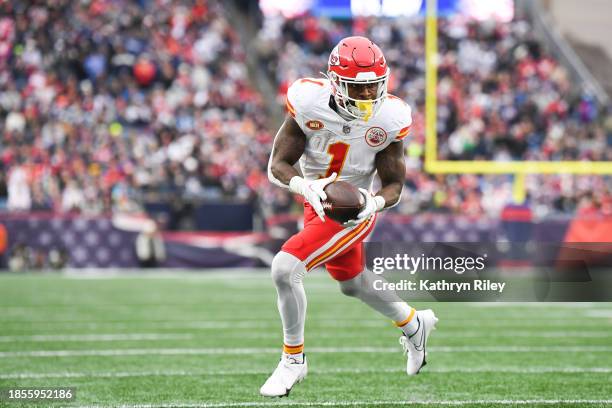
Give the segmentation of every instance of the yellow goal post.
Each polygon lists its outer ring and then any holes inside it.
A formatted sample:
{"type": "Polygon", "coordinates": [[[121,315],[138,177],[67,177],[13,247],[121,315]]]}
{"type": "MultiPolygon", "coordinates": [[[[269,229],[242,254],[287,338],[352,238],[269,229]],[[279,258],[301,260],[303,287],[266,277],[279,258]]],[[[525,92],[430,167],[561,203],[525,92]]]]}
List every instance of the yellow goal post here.
{"type": "Polygon", "coordinates": [[[437,0],[427,0],[426,7],[426,30],[425,37],[426,77],[425,154],[424,167],[426,172],[436,174],[505,174],[514,175],[513,196],[515,202],[520,203],[524,202],[526,194],[525,187],[525,174],[565,174],[588,175],[612,175],[612,162],[604,161],[463,161],[437,160],[437,137],[436,128],[437,92],[438,39],[437,14],[437,0]]]}

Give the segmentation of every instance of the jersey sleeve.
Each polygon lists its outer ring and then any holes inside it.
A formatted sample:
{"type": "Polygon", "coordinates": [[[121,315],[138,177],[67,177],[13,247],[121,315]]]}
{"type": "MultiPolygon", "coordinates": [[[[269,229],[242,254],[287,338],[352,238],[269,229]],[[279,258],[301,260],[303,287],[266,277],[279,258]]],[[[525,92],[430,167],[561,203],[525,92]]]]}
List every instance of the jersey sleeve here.
{"type": "Polygon", "coordinates": [[[412,124],[412,120],[411,109],[409,105],[400,99],[395,97],[394,104],[395,104],[394,127],[394,135],[393,142],[400,142],[404,140],[409,136],[412,124]]]}
{"type": "Polygon", "coordinates": [[[312,110],[317,98],[324,87],[323,81],[310,78],[302,78],[297,80],[288,88],[286,100],[286,109],[289,115],[293,117],[300,127],[304,130],[304,124],[307,120],[307,118],[312,110]]]}
{"type": "MultiPolygon", "coordinates": [[[[317,92],[322,92],[319,88],[325,85],[319,80],[307,78],[297,79],[288,89],[286,97],[286,109],[288,114],[292,116],[304,133],[307,134],[309,129],[305,127],[306,118],[312,109],[317,96],[317,92]]],[[[267,172],[269,180],[274,184],[283,188],[289,188],[289,186],[276,179],[272,173],[271,168],[274,146],[268,162],[267,172]]]]}
{"type": "Polygon", "coordinates": [[[301,102],[299,94],[297,80],[288,88],[286,98],[286,106],[287,113],[296,119],[297,112],[294,106],[300,106],[301,102]]]}

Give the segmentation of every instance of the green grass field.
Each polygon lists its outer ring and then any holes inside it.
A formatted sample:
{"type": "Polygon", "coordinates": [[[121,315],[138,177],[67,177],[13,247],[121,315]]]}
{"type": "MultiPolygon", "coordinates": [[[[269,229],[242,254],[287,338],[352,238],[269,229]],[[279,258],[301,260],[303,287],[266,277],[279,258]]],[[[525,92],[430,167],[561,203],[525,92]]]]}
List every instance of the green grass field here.
{"type": "MultiPolygon", "coordinates": [[[[612,406],[612,303],[543,304],[439,303],[415,304],[416,308],[433,307],[441,321],[430,340],[428,364],[418,376],[409,378],[404,374],[405,361],[397,340],[399,332],[392,324],[354,299],[344,297],[326,274],[319,272],[305,279],[309,302],[306,330],[306,347],[310,371],[305,381],[294,388],[289,398],[270,400],[260,397],[257,390],[278,362],[282,338],[273,285],[265,273],[219,273],[123,276],[110,278],[46,275],[0,275],[0,387],[77,387],[76,400],[60,406],[174,406],[199,407],[291,405],[304,406],[502,406],[612,406]]],[[[0,402],[1,407],[33,406],[29,403],[0,402]]]]}

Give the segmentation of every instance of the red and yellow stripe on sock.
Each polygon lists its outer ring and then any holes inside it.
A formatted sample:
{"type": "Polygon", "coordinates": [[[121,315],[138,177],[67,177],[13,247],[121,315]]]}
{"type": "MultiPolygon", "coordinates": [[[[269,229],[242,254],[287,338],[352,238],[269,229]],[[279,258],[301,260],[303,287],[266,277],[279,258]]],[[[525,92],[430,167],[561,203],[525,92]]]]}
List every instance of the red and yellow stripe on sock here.
{"type": "Polygon", "coordinates": [[[297,346],[292,346],[284,344],[283,347],[283,352],[287,354],[298,354],[303,353],[304,345],[305,344],[295,345],[297,346]]]}
{"type": "Polygon", "coordinates": [[[410,314],[409,314],[408,318],[402,321],[398,322],[394,322],[395,325],[400,328],[410,323],[414,317],[414,316],[416,312],[414,308],[411,308],[410,314]]]}

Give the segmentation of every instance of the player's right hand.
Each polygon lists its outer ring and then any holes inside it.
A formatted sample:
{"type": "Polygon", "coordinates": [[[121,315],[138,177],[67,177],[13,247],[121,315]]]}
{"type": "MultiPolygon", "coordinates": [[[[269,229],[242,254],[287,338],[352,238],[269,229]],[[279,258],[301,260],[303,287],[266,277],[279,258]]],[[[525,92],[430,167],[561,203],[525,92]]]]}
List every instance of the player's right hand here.
{"type": "Polygon", "coordinates": [[[342,225],[346,228],[353,227],[360,224],[364,222],[368,219],[374,214],[378,212],[383,210],[385,206],[385,199],[381,196],[375,196],[367,190],[363,188],[359,188],[359,191],[365,200],[365,204],[363,206],[356,219],[347,221],[342,225]]]}
{"type": "Polygon", "coordinates": [[[316,180],[307,180],[299,176],[295,176],[290,180],[289,187],[290,191],[302,195],[308,202],[322,221],[325,221],[325,214],[322,202],[328,198],[324,191],[324,187],[333,182],[337,178],[337,173],[333,172],[329,177],[316,180]]]}

